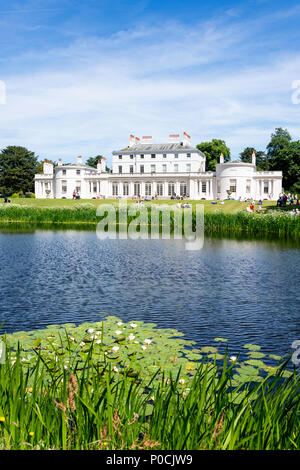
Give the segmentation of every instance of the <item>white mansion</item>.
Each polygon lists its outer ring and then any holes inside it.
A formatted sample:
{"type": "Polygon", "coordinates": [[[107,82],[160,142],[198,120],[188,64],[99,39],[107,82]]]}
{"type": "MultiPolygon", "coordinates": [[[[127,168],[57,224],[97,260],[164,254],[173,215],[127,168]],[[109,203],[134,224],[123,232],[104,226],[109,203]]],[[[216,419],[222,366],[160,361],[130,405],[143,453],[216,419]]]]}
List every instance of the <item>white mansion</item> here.
{"type": "Polygon", "coordinates": [[[179,135],[170,135],[168,143],[162,144],[152,144],[152,137],[144,137],[140,139],[131,135],[129,145],[124,149],[112,152],[112,172],[106,171],[106,162],[104,157],[95,168],[83,164],[82,157],[77,157],[77,164],[63,164],[61,159],[57,160],[59,165],[54,168],[52,163],[45,161],[43,165],[43,174],[35,174],[35,193],[37,198],[73,198],[74,190],[81,199],[102,198],[120,198],[148,197],[169,198],[174,195],[187,196],[195,200],[205,199],[209,200],[218,199],[226,199],[230,193],[230,198],[277,199],[282,189],[282,171],[256,171],[255,153],[250,164],[237,161],[224,163],[224,158],[222,153],[215,172],[205,171],[205,154],[192,146],[190,136],[184,132],[182,140],[179,135]]]}

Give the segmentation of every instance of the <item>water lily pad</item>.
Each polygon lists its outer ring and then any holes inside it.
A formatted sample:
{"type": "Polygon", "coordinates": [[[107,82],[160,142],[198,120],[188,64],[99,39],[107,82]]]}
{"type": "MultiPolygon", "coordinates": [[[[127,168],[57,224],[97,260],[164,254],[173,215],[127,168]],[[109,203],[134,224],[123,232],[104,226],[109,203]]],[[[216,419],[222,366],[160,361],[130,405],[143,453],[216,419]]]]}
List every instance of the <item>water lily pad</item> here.
{"type": "Polygon", "coordinates": [[[252,344],[247,344],[243,346],[243,347],[252,351],[257,351],[261,349],[262,348],[258,345],[252,344]]]}
{"type": "Polygon", "coordinates": [[[201,348],[200,351],[204,353],[217,353],[218,349],[216,347],[210,346],[205,346],[201,348]]]}

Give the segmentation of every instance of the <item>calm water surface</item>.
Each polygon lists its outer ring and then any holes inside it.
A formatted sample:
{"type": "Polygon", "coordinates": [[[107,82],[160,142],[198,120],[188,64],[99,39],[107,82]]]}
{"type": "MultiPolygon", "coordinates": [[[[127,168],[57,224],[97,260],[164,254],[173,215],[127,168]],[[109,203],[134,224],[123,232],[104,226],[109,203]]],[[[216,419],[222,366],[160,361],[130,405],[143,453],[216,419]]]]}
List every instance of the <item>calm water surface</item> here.
{"type": "Polygon", "coordinates": [[[213,338],[221,336],[229,339],[230,353],[238,353],[246,342],[259,344],[265,352],[284,354],[291,352],[291,343],[296,339],[300,339],[299,289],[300,271],[300,248],[274,242],[246,241],[206,238],[203,251],[187,252],[182,241],[166,240],[99,240],[94,232],[72,231],[37,231],[33,233],[0,233],[0,263],[1,267],[0,288],[0,323],[7,332],[36,329],[52,324],[71,322],[75,323],[99,321],[109,314],[117,315],[125,321],[138,320],[155,322],[160,327],[173,327],[185,333],[187,339],[194,339],[200,346],[213,343],[213,338]]]}

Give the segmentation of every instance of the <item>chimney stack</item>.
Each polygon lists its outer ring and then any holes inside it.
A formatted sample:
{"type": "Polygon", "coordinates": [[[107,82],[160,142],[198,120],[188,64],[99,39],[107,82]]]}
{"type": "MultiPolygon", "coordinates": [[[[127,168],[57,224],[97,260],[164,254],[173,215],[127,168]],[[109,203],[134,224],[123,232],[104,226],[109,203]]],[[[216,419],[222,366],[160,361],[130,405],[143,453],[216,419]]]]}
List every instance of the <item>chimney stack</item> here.
{"type": "Polygon", "coordinates": [[[224,162],[224,156],[222,152],[220,155],[220,164],[223,164],[224,162]]]}
{"type": "Polygon", "coordinates": [[[256,165],[256,154],[254,150],[253,149],[252,156],[252,163],[255,167],[256,165]]]}
{"type": "Polygon", "coordinates": [[[53,163],[45,160],[43,163],[43,174],[46,175],[53,175],[53,163]]]}
{"type": "Polygon", "coordinates": [[[140,138],[136,137],[135,138],[135,144],[137,145],[141,143],[140,140],[140,138]]]}
{"type": "Polygon", "coordinates": [[[97,163],[97,172],[100,173],[101,173],[102,163],[101,165],[101,161],[100,159],[97,163]]]}
{"type": "Polygon", "coordinates": [[[62,158],[59,158],[58,160],[58,164],[60,167],[63,163],[62,158]]]}
{"type": "Polygon", "coordinates": [[[77,163],[78,165],[82,165],[83,161],[82,163],[82,156],[78,156],[77,159],[77,163]]]}
{"type": "Polygon", "coordinates": [[[152,136],[143,136],[142,139],[142,143],[145,144],[152,144],[152,136]]]}
{"type": "Polygon", "coordinates": [[[180,135],[178,134],[170,134],[169,137],[169,143],[179,143],[180,141],[180,135]]]}

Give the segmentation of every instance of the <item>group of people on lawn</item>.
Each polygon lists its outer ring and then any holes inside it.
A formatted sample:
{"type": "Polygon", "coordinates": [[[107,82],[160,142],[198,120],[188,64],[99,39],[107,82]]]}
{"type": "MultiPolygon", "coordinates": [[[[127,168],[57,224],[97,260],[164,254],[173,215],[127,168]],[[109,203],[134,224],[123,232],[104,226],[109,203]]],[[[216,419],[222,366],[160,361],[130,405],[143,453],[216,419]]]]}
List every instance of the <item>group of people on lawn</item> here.
{"type": "Polygon", "coordinates": [[[288,194],[284,193],[281,193],[277,201],[277,207],[285,207],[287,204],[288,203],[291,205],[297,204],[295,205],[300,205],[300,202],[297,194],[293,195],[289,193],[288,194]]]}

